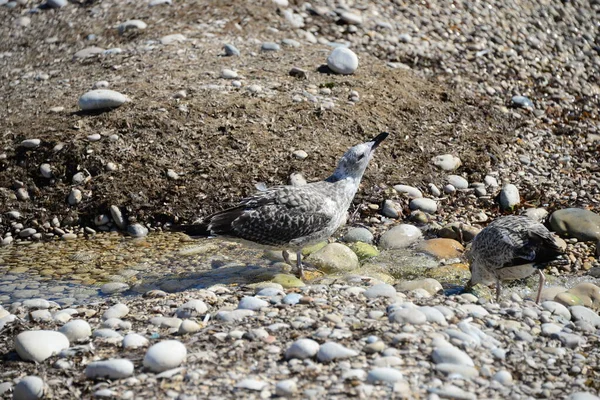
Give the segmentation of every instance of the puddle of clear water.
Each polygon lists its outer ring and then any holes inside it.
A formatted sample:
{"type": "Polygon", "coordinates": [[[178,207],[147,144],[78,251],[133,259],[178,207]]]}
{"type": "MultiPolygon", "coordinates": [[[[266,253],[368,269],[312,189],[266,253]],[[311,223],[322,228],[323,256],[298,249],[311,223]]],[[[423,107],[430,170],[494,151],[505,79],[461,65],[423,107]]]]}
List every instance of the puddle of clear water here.
{"type": "MultiPolygon", "coordinates": [[[[238,285],[269,280],[278,273],[289,272],[290,267],[282,263],[280,251],[270,251],[245,243],[233,242],[222,239],[191,239],[185,235],[170,233],[153,233],[144,238],[136,239],[116,234],[99,234],[93,237],[73,240],[41,243],[28,242],[24,244],[0,248],[0,304],[8,304],[30,298],[44,298],[65,305],[86,303],[104,296],[101,286],[112,281],[126,284],[130,288],[125,294],[139,294],[155,289],[171,292],[208,287],[215,284],[238,285]]],[[[405,251],[385,252],[378,257],[367,261],[371,266],[375,264],[376,268],[393,274],[394,267],[411,265],[414,276],[407,279],[422,279],[420,271],[439,268],[437,262],[424,261],[421,256],[412,254],[409,258],[405,251]]],[[[548,276],[546,287],[559,286],[570,288],[582,282],[600,283],[598,279],[588,276],[578,277],[563,275],[559,277],[548,276]]],[[[537,275],[524,282],[503,284],[503,293],[515,292],[524,297],[532,297],[532,289],[537,286],[537,275]]],[[[443,284],[447,295],[461,292],[468,278],[450,282],[436,277],[443,284]]],[[[368,276],[369,266],[364,265],[363,269],[368,276]]]]}
{"type": "Polygon", "coordinates": [[[141,293],[155,288],[171,292],[197,287],[207,287],[217,283],[228,284],[241,284],[262,279],[283,271],[275,258],[265,259],[265,250],[219,239],[204,239],[190,240],[187,236],[169,233],[155,233],[141,239],[135,239],[114,234],[102,234],[83,239],[16,245],[0,249],[0,303],[7,304],[29,298],[44,298],[64,304],[83,303],[102,296],[101,286],[110,282],[122,282],[130,286],[129,293],[141,293]]]}

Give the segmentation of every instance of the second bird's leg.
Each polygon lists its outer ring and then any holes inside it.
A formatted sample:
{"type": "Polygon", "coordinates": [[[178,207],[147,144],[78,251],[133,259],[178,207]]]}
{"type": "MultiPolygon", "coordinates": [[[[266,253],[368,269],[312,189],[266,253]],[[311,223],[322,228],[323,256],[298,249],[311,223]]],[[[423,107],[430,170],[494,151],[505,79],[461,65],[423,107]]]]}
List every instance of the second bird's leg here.
{"type": "Polygon", "coordinates": [[[496,284],[496,301],[498,304],[500,300],[501,290],[501,283],[500,279],[497,279],[496,284]]]}
{"type": "Polygon", "coordinates": [[[541,269],[538,269],[539,279],[539,285],[537,294],[536,299],[536,304],[539,304],[541,297],[542,292],[546,279],[544,274],[541,269]]]}
{"type": "Polygon", "coordinates": [[[297,276],[302,279],[305,279],[303,266],[302,261],[302,251],[301,249],[297,251],[297,259],[296,263],[297,271],[297,276]]]}

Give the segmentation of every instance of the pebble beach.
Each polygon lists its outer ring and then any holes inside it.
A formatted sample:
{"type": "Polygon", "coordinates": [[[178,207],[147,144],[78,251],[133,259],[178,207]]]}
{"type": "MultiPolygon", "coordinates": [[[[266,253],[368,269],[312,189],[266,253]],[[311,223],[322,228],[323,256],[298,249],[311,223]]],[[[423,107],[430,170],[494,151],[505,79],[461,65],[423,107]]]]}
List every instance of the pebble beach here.
{"type": "Polygon", "coordinates": [[[0,399],[191,399],[256,398],[555,399],[600,400],[600,51],[599,1],[387,2],[294,2],[270,0],[232,5],[218,2],[156,0],[135,2],[50,0],[45,3],[0,0],[0,93],[7,98],[0,120],[0,229],[0,399]],[[368,168],[345,225],[331,239],[302,251],[309,268],[304,282],[293,275],[279,251],[221,238],[199,239],[171,231],[170,225],[193,220],[235,203],[244,196],[278,184],[300,185],[325,178],[344,150],[384,130],[391,132],[368,168]],[[465,254],[477,233],[496,217],[522,214],[543,223],[566,243],[565,263],[549,267],[540,305],[534,302],[538,276],[507,283],[499,302],[494,301],[494,288],[480,285],[467,294],[462,290],[471,276],[465,254]]]}

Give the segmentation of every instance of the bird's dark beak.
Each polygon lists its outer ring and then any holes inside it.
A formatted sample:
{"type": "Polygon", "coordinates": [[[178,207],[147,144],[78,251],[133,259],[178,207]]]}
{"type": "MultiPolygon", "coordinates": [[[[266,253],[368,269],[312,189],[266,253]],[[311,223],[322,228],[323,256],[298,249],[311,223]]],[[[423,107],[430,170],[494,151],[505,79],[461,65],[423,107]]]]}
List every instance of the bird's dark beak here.
{"type": "Polygon", "coordinates": [[[371,151],[375,150],[382,141],[388,137],[389,133],[387,132],[382,132],[371,141],[373,143],[372,146],[371,151]]]}

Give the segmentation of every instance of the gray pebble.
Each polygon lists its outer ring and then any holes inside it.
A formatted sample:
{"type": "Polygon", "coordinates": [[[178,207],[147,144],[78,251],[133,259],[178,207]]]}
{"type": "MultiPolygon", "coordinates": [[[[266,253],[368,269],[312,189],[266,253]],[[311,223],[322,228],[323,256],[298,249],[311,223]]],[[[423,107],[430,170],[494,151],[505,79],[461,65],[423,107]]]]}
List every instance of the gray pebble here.
{"type": "Polygon", "coordinates": [[[245,296],[247,297],[242,298],[238,306],[238,309],[241,309],[257,311],[261,309],[269,306],[268,302],[259,298],[250,296],[245,296]]]}
{"type": "Polygon", "coordinates": [[[71,343],[76,342],[81,339],[85,339],[89,338],[92,334],[91,328],[88,322],[81,319],[77,319],[68,322],[58,330],[67,337],[71,343]]]}
{"type": "Polygon", "coordinates": [[[130,360],[124,359],[110,359],[108,360],[92,362],[86,366],[85,374],[88,379],[122,379],[133,375],[134,369],[134,365],[130,360]]]}
{"type": "Polygon", "coordinates": [[[227,56],[240,56],[240,52],[234,45],[230,44],[225,44],[223,48],[227,56]]]}
{"type": "Polygon", "coordinates": [[[261,46],[261,51],[278,51],[280,50],[280,46],[276,43],[272,42],[264,42],[261,46]]]}
{"type": "Polygon", "coordinates": [[[518,189],[515,185],[511,184],[506,184],[502,189],[499,197],[500,205],[503,209],[508,210],[512,210],[516,205],[520,204],[520,197],[518,189]]]}
{"type": "Polygon", "coordinates": [[[533,109],[534,105],[532,101],[528,98],[524,96],[513,96],[511,100],[511,104],[513,107],[520,108],[533,109]]]}
{"type": "Polygon", "coordinates": [[[44,395],[44,381],[40,378],[36,376],[26,376],[20,380],[14,388],[13,397],[14,400],[36,400],[42,398],[44,395]]]}
{"type": "Polygon", "coordinates": [[[297,386],[295,381],[291,379],[286,380],[278,381],[275,386],[275,394],[281,397],[294,396],[297,391],[297,386]]]}
{"type": "Polygon", "coordinates": [[[23,147],[27,149],[34,149],[40,146],[41,142],[41,140],[39,139],[26,139],[21,142],[21,147],[23,147]]]}
{"type": "Polygon", "coordinates": [[[360,227],[356,228],[352,228],[344,235],[343,240],[349,243],[358,242],[362,242],[372,244],[374,236],[368,229],[360,227]]]}
{"type": "Polygon", "coordinates": [[[454,364],[474,367],[474,363],[470,356],[463,351],[452,345],[446,342],[440,342],[434,349],[432,353],[432,358],[435,364],[443,363],[454,364]]]}
{"type": "Polygon", "coordinates": [[[358,355],[357,351],[347,348],[337,343],[333,342],[327,342],[321,345],[317,353],[317,359],[322,362],[330,362],[334,360],[354,357],[358,355]]]}
{"type": "Polygon", "coordinates": [[[148,228],[140,224],[136,223],[132,224],[127,227],[127,232],[130,236],[138,238],[144,237],[148,235],[148,228]]]}
{"type": "Polygon", "coordinates": [[[110,294],[121,293],[126,291],[129,289],[129,285],[125,283],[121,282],[110,282],[101,286],[100,291],[104,294],[110,294]]]}
{"type": "Polygon", "coordinates": [[[379,284],[376,284],[370,287],[365,291],[363,293],[364,296],[368,298],[374,298],[385,297],[393,299],[395,298],[397,294],[396,289],[391,285],[383,283],[379,284]]]}
{"type": "Polygon", "coordinates": [[[302,359],[311,358],[315,356],[318,352],[320,347],[318,343],[311,339],[298,339],[286,350],[285,355],[285,359],[302,359]]]}
{"type": "Polygon", "coordinates": [[[500,370],[494,375],[492,379],[500,383],[505,386],[509,386],[513,384],[513,380],[512,376],[510,372],[506,370],[500,370]]]}
{"type": "Polygon", "coordinates": [[[398,193],[403,194],[410,198],[419,198],[423,197],[422,193],[418,188],[406,185],[395,185],[394,188],[398,193]]]}
{"type": "Polygon", "coordinates": [[[453,185],[456,189],[463,190],[468,188],[469,184],[467,180],[461,176],[457,175],[449,175],[447,178],[449,184],[453,185]]]}
{"type": "Polygon", "coordinates": [[[411,210],[420,210],[426,213],[432,214],[437,211],[437,203],[435,200],[427,198],[418,198],[411,200],[409,205],[411,210]]]}
{"type": "Polygon", "coordinates": [[[150,347],[145,354],[143,362],[143,366],[154,372],[161,372],[178,367],[185,359],[187,355],[186,347],[180,342],[176,340],[167,340],[158,343],[150,347]]]}
{"type": "Polygon", "coordinates": [[[402,373],[398,370],[393,368],[385,367],[378,367],[380,368],[375,368],[369,371],[366,379],[368,383],[374,384],[379,382],[384,383],[394,383],[402,381],[403,377],[402,373]]]}

